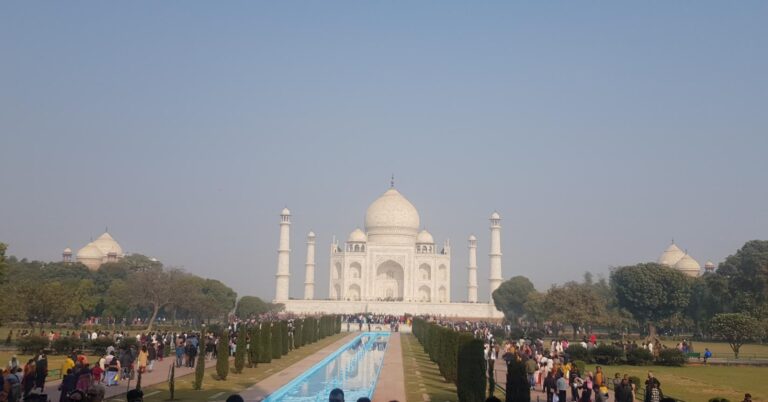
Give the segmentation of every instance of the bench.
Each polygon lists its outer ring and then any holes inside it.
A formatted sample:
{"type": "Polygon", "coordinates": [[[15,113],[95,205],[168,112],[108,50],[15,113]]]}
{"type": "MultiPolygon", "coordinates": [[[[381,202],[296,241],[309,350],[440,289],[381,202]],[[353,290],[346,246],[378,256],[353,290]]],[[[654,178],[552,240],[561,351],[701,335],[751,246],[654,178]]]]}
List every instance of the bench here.
{"type": "Polygon", "coordinates": [[[687,353],[686,356],[688,359],[695,358],[699,360],[701,360],[701,353],[693,352],[689,352],[691,353],[687,353]]]}

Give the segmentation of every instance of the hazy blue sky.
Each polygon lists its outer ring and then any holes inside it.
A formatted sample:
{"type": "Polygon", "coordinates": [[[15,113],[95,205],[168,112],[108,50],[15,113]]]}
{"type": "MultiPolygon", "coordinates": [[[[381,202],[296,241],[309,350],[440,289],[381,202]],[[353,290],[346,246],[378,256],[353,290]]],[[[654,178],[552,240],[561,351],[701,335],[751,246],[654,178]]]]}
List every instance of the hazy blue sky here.
{"type": "Polygon", "coordinates": [[[273,298],[279,214],[284,205],[293,210],[292,296],[302,297],[306,232],[318,233],[317,286],[320,297],[328,294],[328,252],[332,234],[342,239],[363,222],[366,207],[386,189],[393,172],[399,189],[419,209],[422,222],[440,242],[452,239],[453,300],[466,298],[467,235],[478,235],[480,296],[487,299],[489,216],[495,208],[503,215],[503,276],[528,275],[540,291],[588,271],[607,274],[610,267],[656,259],[672,238],[701,262],[720,261],[748,240],[768,237],[768,2],[292,2],[0,2],[0,240],[10,244],[10,254],[55,261],[64,247],[79,248],[107,227],[128,252],[140,252],[195,273],[220,279],[241,293],[273,298]]]}

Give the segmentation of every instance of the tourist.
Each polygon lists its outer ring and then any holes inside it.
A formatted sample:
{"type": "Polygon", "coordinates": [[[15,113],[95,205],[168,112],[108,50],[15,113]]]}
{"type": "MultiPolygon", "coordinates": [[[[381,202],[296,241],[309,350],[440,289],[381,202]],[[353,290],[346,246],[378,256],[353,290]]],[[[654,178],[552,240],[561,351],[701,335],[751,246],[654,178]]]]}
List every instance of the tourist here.
{"type": "Polygon", "coordinates": [[[77,377],[73,372],[73,369],[68,369],[63,378],[58,388],[61,392],[59,402],[67,402],[69,399],[69,395],[76,389],[77,377]]]}
{"type": "Polygon", "coordinates": [[[107,367],[105,377],[106,386],[112,386],[117,385],[117,377],[119,372],[121,368],[119,359],[114,356],[114,352],[111,352],[109,356],[107,357],[106,362],[107,367]]]}
{"type": "Polygon", "coordinates": [[[330,392],[329,397],[329,402],[344,402],[344,394],[342,390],[338,388],[335,388],[330,392]]]}
{"type": "Polygon", "coordinates": [[[705,348],[705,351],[703,356],[704,358],[704,364],[706,365],[708,361],[712,356],[712,352],[707,348],[705,348]]]}
{"type": "Polygon", "coordinates": [[[569,376],[569,384],[570,382],[572,396],[571,399],[573,402],[577,402],[579,399],[579,389],[582,385],[581,374],[577,365],[573,365],[570,371],[569,376]]]}
{"type": "Polygon", "coordinates": [[[557,394],[559,402],[565,402],[567,397],[567,390],[568,386],[564,374],[560,373],[557,378],[556,382],[557,394]]]}
{"type": "Polygon", "coordinates": [[[176,343],[175,351],[176,359],[176,367],[179,368],[183,365],[184,349],[183,342],[180,338],[176,343]]]}
{"type": "Polygon", "coordinates": [[[63,379],[67,372],[75,367],[75,363],[71,356],[66,356],[64,362],[62,363],[61,370],[61,378],[63,379]]]}
{"type": "Polygon", "coordinates": [[[147,370],[148,372],[152,372],[154,367],[154,363],[157,358],[157,351],[155,346],[155,342],[151,343],[148,343],[147,347],[147,353],[148,361],[147,370]]]}
{"type": "Polygon", "coordinates": [[[752,402],[752,397],[750,393],[746,393],[742,402],[752,402]]]}
{"type": "Polygon", "coordinates": [[[143,374],[144,373],[146,372],[148,361],[148,355],[147,346],[141,346],[141,350],[138,355],[138,363],[139,373],[143,374]]]}
{"type": "Polygon", "coordinates": [[[371,400],[369,398],[365,397],[361,397],[357,399],[357,402],[371,402],[371,400]]]}
{"type": "Polygon", "coordinates": [[[89,402],[101,402],[105,399],[106,390],[105,385],[100,381],[99,381],[94,377],[93,381],[87,391],[87,394],[89,402]]]}
{"type": "Polygon", "coordinates": [[[4,376],[3,387],[3,391],[7,396],[7,400],[13,402],[17,402],[21,397],[21,379],[18,374],[18,371],[22,369],[18,367],[14,368],[10,368],[6,370],[6,375],[4,376]]]}
{"type": "Polygon", "coordinates": [[[224,401],[227,402],[244,402],[244,399],[238,394],[232,394],[224,401]]]}
{"type": "Polygon", "coordinates": [[[547,402],[553,402],[553,398],[556,388],[556,384],[553,372],[548,372],[544,380],[543,385],[544,392],[546,393],[546,398],[547,402]]]}
{"type": "Polygon", "coordinates": [[[663,394],[660,388],[660,382],[655,378],[650,371],[648,374],[648,379],[646,382],[646,387],[645,391],[644,402],[661,402],[663,394]]]}
{"type": "Polygon", "coordinates": [[[90,386],[93,380],[91,369],[87,363],[79,368],[79,370],[75,373],[77,377],[76,389],[85,393],[90,386]]]}
{"type": "Polygon", "coordinates": [[[591,402],[592,400],[593,382],[592,377],[592,373],[588,372],[583,382],[582,387],[581,397],[579,402],[591,402]]]}
{"type": "Polygon", "coordinates": [[[23,372],[22,382],[23,396],[25,400],[28,397],[35,386],[35,374],[36,370],[35,365],[35,359],[32,357],[24,367],[23,372]]]}
{"type": "Polygon", "coordinates": [[[525,363],[526,372],[528,376],[528,381],[530,386],[530,390],[534,390],[536,383],[535,374],[538,368],[534,357],[530,355],[528,359],[525,363]]]}
{"type": "Polygon", "coordinates": [[[620,380],[619,385],[615,389],[615,402],[633,402],[634,399],[632,389],[628,379],[628,375],[624,375],[624,377],[620,380]]]}
{"type": "Polygon", "coordinates": [[[11,372],[15,372],[15,369],[20,367],[20,363],[16,355],[13,355],[8,364],[8,368],[12,369],[13,371],[11,372]]]}
{"type": "Polygon", "coordinates": [[[39,388],[41,392],[44,390],[45,382],[48,372],[48,364],[47,355],[43,352],[41,352],[35,364],[35,387],[39,388]]]}

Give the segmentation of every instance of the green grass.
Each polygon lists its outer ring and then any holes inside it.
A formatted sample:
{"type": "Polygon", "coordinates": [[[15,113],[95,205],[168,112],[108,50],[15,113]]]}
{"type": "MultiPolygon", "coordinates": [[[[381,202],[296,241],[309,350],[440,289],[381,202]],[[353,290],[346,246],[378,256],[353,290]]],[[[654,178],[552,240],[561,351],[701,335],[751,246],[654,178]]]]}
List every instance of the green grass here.
{"type": "MultiPolygon", "coordinates": [[[[674,367],[651,366],[643,367],[621,365],[623,366],[602,366],[607,378],[612,379],[615,373],[626,374],[639,377],[643,380],[646,378],[648,371],[652,371],[655,377],[660,380],[662,391],[670,396],[689,402],[706,401],[715,396],[725,397],[733,401],[741,401],[745,393],[752,393],[754,401],[766,401],[768,396],[768,381],[763,380],[768,374],[768,367],[730,366],[696,366],[674,367]]],[[[588,365],[587,369],[594,372],[595,365],[588,365]]]]}
{"type": "MultiPolygon", "coordinates": [[[[733,352],[729,344],[724,342],[693,342],[694,351],[697,352],[703,353],[705,348],[709,348],[715,358],[734,358],[733,352]]],[[[768,359],[768,345],[762,344],[745,344],[740,349],[740,359],[752,359],[757,358],[768,359]]],[[[661,342],[668,347],[675,347],[680,342],[676,341],[666,340],[661,342]]]]}
{"type": "MultiPolygon", "coordinates": [[[[271,363],[260,363],[254,368],[245,368],[241,374],[234,374],[232,365],[226,380],[218,381],[215,374],[215,367],[206,368],[205,376],[202,390],[198,391],[192,389],[192,384],[194,380],[194,373],[181,377],[177,377],[175,383],[175,400],[184,401],[202,401],[209,400],[211,396],[221,392],[226,393],[217,399],[225,399],[228,395],[240,392],[298,362],[322,348],[339,340],[349,333],[342,333],[327,337],[313,344],[302,347],[291,352],[279,359],[273,359],[271,363]]],[[[161,392],[144,398],[144,401],[164,401],[170,398],[167,381],[151,386],[141,387],[145,395],[157,391],[161,392]]]]}
{"type": "Polygon", "coordinates": [[[429,395],[429,400],[433,402],[451,402],[458,401],[455,384],[446,381],[440,373],[436,364],[431,361],[414,335],[402,333],[401,335],[406,397],[408,402],[424,402],[423,394],[429,395]]]}

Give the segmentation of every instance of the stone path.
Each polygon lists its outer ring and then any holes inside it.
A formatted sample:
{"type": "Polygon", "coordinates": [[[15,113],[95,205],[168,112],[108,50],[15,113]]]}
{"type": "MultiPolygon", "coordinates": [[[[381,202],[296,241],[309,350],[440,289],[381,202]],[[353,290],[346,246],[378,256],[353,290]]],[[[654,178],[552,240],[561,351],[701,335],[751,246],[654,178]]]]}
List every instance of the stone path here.
{"type": "Polygon", "coordinates": [[[372,400],[375,401],[395,401],[406,402],[405,385],[402,350],[400,333],[395,332],[390,335],[389,344],[384,359],[383,365],[372,400]]]}
{"type": "Polygon", "coordinates": [[[338,349],[358,335],[358,333],[350,333],[350,334],[308,356],[300,361],[281,371],[248,388],[240,393],[245,401],[260,401],[306,371],[313,366],[338,349]]]}

